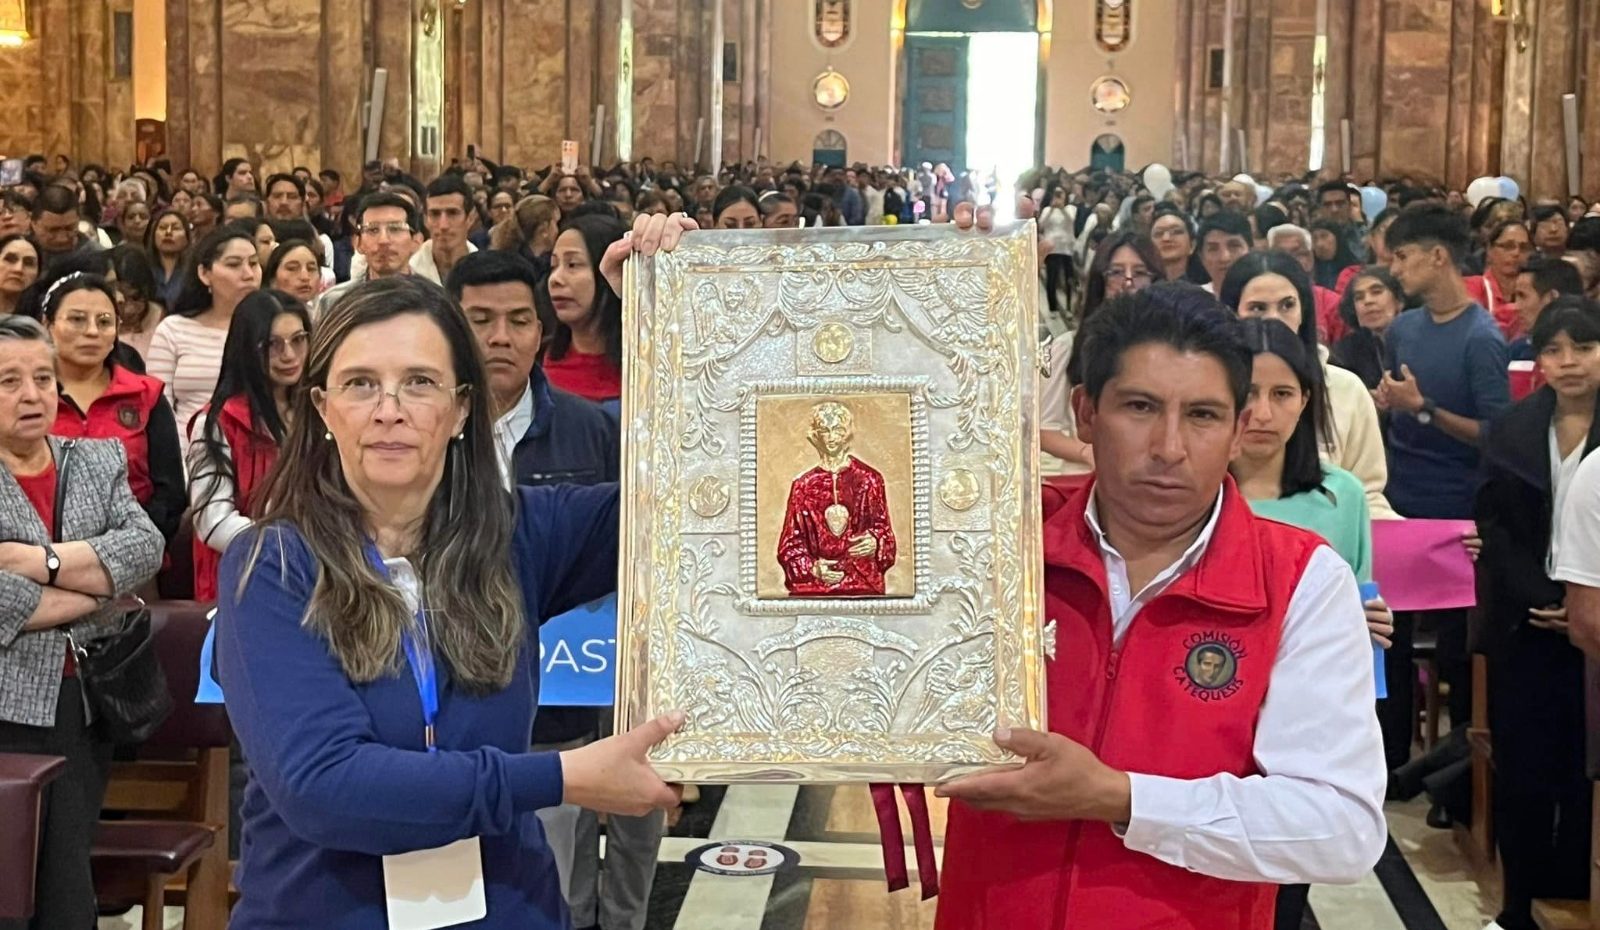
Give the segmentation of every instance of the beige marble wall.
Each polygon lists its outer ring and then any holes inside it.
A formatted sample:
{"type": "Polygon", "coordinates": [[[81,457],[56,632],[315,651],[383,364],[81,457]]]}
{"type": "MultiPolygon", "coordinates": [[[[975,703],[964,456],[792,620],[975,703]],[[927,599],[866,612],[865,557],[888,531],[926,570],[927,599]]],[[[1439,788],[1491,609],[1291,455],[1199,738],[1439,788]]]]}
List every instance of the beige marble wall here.
{"type": "Polygon", "coordinates": [[[220,113],[222,158],[245,157],[256,167],[258,179],[300,165],[319,167],[323,161],[321,130],[324,119],[321,102],[322,78],[319,60],[322,8],[321,0],[222,0],[220,7],[221,25],[220,58],[224,65],[220,113]]]}
{"type": "MultiPolygon", "coordinates": [[[[1535,156],[1530,139],[1501,128],[1502,107],[1509,120],[1519,98],[1531,121],[1535,114],[1526,101],[1550,95],[1535,87],[1531,56],[1519,89],[1506,86],[1516,68],[1505,68],[1505,23],[1490,15],[1490,0],[1327,0],[1327,59],[1325,77],[1325,173],[1342,173],[1340,120],[1351,120],[1353,174],[1358,178],[1409,176],[1462,186],[1476,176],[1498,172],[1506,149],[1532,167],[1535,156]]],[[[1252,171],[1259,176],[1299,175],[1307,171],[1318,0],[1234,0],[1237,12],[1232,125],[1246,129],[1252,171]]],[[[1179,23],[1189,63],[1182,73],[1177,121],[1191,168],[1220,169],[1222,92],[1206,88],[1209,50],[1222,47],[1224,0],[1193,0],[1179,23]]],[[[1583,0],[1533,0],[1548,7],[1576,10],[1583,0]]],[[[1541,71],[1539,80],[1549,85],[1565,78],[1541,71]]]]}
{"type": "Polygon", "coordinates": [[[12,117],[0,125],[0,155],[17,158],[36,152],[48,155],[65,154],[79,164],[91,162],[118,164],[133,160],[133,107],[131,79],[113,80],[110,39],[112,10],[131,10],[131,0],[37,0],[33,5],[35,35],[19,48],[0,48],[0,82],[13,102],[12,117]]]}

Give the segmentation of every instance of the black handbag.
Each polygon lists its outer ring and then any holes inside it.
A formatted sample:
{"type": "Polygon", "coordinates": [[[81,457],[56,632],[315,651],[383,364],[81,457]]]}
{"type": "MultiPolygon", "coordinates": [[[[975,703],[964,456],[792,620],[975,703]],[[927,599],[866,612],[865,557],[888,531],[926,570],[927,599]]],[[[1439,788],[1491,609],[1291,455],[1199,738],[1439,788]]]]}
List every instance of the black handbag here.
{"type": "MultiPolygon", "coordinates": [[[[140,743],[151,737],[172,712],[174,705],[161,664],[155,652],[150,615],[141,600],[137,608],[126,611],[112,634],[81,645],[67,632],[76,662],[78,682],[84,693],[86,719],[103,741],[119,745],[140,743]]],[[[54,512],[53,541],[62,543],[63,503],[74,441],[63,441],[58,465],[54,512]]]]}

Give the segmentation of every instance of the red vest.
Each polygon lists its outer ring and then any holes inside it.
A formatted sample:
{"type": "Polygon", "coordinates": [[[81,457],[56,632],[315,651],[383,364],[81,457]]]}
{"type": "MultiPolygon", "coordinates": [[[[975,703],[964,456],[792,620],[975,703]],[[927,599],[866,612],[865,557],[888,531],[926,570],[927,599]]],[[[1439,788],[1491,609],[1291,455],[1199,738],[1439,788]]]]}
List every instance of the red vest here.
{"type": "MultiPolygon", "coordinates": [[[[1086,746],[1107,764],[1120,770],[1194,780],[1226,772],[1241,777],[1258,774],[1252,757],[1256,723],[1268,687],[1286,610],[1306,564],[1321,540],[1308,532],[1254,517],[1229,478],[1215,532],[1198,562],[1142,609],[1114,649],[1105,568],[1099,545],[1084,516],[1092,485],[1076,493],[1047,517],[1043,529],[1047,618],[1056,621],[1056,658],[1047,663],[1049,728],[1086,746]]],[[[1108,824],[1083,821],[1028,823],[951,802],[936,928],[943,930],[1252,930],[1271,926],[1277,886],[1209,878],[1126,848],[1108,824]]]]}
{"type": "Polygon", "coordinates": [[[158,379],[131,371],[119,365],[111,365],[111,379],[104,393],[92,403],[86,412],[63,394],[51,432],[60,438],[116,438],[123,444],[128,462],[129,485],[138,502],[145,505],[154,493],[149,464],[147,430],[151,412],[162,395],[163,385],[158,379]]]}
{"type": "MultiPolygon", "coordinates": [[[[225,402],[217,418],[218,426],[230,449],[235,472],[235,505],[242,514],[251,517],[258,515],[261,502],[255,493],[262,485],[278,454],[278,445],[269,434],[255,427],[249,402],[244,395],[235,395],[225,402]]],[[[194,600],[205,602],[215,601],[220,554],[196,534],[193,542],[194,600]]],[[[197,413],[196,424],[203,430],[210,406],[197,413]]]]}

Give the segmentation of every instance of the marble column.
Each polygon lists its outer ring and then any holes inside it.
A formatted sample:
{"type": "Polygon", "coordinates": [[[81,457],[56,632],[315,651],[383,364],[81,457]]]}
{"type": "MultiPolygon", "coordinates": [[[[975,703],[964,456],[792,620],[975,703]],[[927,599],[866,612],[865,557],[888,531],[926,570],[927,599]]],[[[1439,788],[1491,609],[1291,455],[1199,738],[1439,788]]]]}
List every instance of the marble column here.
{"type": "Polygon", "coordinates": [[[1380,116],[1384,77],[1382,50],[1384,46],[1384,0],[1350,0],[1348,59],[1349,88],[1348,92],[1349,116],[1352,126],[1352,156],[1355,177],[1364,180],[1377,176],[1377,170],[1381,127],[1380,116]]]}
{"type": "Polygon", "coordinates": [[[180,65],[190,68],[189,96],[190,164],[208,177],[220,170],[224,158],[222,117],[221,12],[217,0],[190,0],[188,7],[188,59],[180,65]]]}
{"type": "MultiPolygon", "coordinates": [[[[133,0],[110,0],[105,3],[104,27],[107,38],[105,49],[106,66],[104,90],[104,159],[107,164],[131,164],[136,158],[134,87],[133,74],[119,78],[114,75],[112,40],[115,14],[126,14],[132,29],[133,0]]],[[[129,51],[132,55],[132,37],[130,33],[129,51]]]]}
{"type": "Polygon", "coordinates": [[[756,115],[757,82],[756,75],[758,22],[755,0],[739,0],[739,11],[741,40],[739,44],[738,155],[739,160],[754,160],[756,115]]]}
{"type": "Polygon", "coordinates": [[[566,38],[565,109],[563,138],[579,142],[580,164],[600,165],[603,153],[593,150],[595,107],[605,101],[595,94],[595,74],[600,52],[595,18],[596,10],[593,0],[575,0],[567,5],[566,38]]]}
{"type": "Polygon", "coordinates": [[[773,151],[773,0],[755,0],[755,15],[760,23],[755,51],[755,129],[760,140],[760,150],[755,151],[755,157],[761,158],[773,151]]]}
{"type": "Polygon", "coordinates": [[[35,22],[39,30],[38,49],[39,99],[44,102],[39,137],[39,150],[46,153],[73,153],[73,113],[68,103],[72,86],[72,41],[73,17],[71,0],[45,0],[37,10],[35,22]]]}
{"type": "Polygon", "coordinates": [[[564,0],[515,0],[504,5],[503,29],[506,37],[503,46],[502,122],[504,158],[513,164],[538,168],[559,162],[561,140],[572,137],[565,135],[566,7],[564,0]]]}
{"type": "Polygon", "coordinates": [[[221,0],[221,59],[223,72],[221,118],[223,157],[247,157],[255,166],[259,178],[300,165],[317,166],[322,162],[320,131],[322,125],[320,64],[315,54],[321,29],[322,0],[280,0],[269,7],[252,0],[221,0]]]}
{"type": "Polygon", "coordinates": [[[192,165],[199,168],[192,156],[189,109],[191,104],[190,72],[188,66],[188,0],[166,0],[166,29],[167,111],[166,126],[167,150],[176,166],[192,165]]]}
{"type": "Polygon", "coordinates": [[[73,7],[71,25],[73,47],[76,53],[73,60],[72,79],[69,94],[73,141],[72,151],[79,162],[105,162],[106,85],[111,73],[107,56],[108,9],[104,0],[80,0],[73,7]]]}
{"type": "Polygon", "coordinates": [[[1576,90],[1577,76],[1573,69],[1571,38],[1578,25],[1578,7],[1582,0],[1539,0],[1530,4],[1535,17],[1533,42],[1529,45],[1535,57],[1532,91],[1530,163],[1526,174],[1513,175],[1530,198],[1562,198],[1566,195],[1565,142],[1561,100],[1562,95],[1576,90]]]}
{"type": "Polygon", "coordinates": [[[481,126],[478,144],[494,161],[509,162],[505,152],[503,97],[504,51],[505,47],[504,18],[504,0],[480,0],[481,18],[480,44],[482,66],[479,95],[481,103],[481,126]]]}
{"type": "Polygon", "coordinates": [[[370,23],[370,0],[337,0],[321,4],[320,68],[321,166],[340,170],[347,191],[356,190],[365,154],[366,135],[362,122],[365,105],[369,99],[371,76],[364,40],[370,23]]]}
{"type": "Polygon", "coordinates": [[[1580,79],[1578,88],[1579,104],[1581,167],[1581,181],[1583,194],[1591,203],[1600,199],[1600,3],[1582,3],[1579,23],[1580,79]]]}
{"type": "Polygon", "coordinates": [[[1272,5],[1270,42],[1267,49],[1270,60],[1264,83],[1268,96],[1267,136],[1263,145],[1253,146],[1252,161],[1258,173],[1302,174],[1307,170],[1310,146],[1312,96],[1315,82],[1314,53],[1316,37],[1316,0],[1275,0],[1272,5]]]}
{"type": "Polygon", "coordinates": [[[1379,113],[1382,129],[1379,150],[1379,173],[1387,175],[1409,175],[1442,182],[1446,168],[1446,136],[1448,113],[1440,90],[1449,87],[1452,16],[1450,0],[1396,0],[1388,5],[1380,66],[1385,69],[1379,113]]]}

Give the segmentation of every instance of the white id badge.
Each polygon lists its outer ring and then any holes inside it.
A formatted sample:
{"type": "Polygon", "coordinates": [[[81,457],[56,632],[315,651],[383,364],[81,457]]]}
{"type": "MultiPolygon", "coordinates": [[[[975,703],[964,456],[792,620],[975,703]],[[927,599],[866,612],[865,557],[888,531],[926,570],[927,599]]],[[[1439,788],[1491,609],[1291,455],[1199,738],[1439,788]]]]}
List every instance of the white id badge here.
{"type": "Polygon", "coordinates": [[[480,839],[471,837],[443,847],[383,857],[383,866],[389,930],[435,930],[486,918],[487,910],[480,839]]]}

